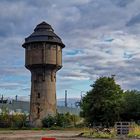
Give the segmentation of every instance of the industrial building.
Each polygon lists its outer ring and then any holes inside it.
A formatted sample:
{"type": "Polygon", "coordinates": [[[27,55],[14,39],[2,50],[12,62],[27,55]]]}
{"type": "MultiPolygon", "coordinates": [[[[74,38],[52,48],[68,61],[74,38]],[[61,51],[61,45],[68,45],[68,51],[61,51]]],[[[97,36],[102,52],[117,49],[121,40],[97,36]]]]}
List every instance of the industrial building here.
{"type": "MultiPolygon", "coordinates": [[[[3,107],[4,108],[6,109],[6,108],[12,113],[16,112],[19,113],[24,113],[28,115],[30,111],[30,102],[26,101],[14,100],[8,102],[8,99],[6,103],[6,100],[0,100],[1,101],[0,103],[0,107],[1,111],[3,107]]],[[[71,114],[79,115],[80,111],[80,110],[79,108],[69,107],[61,106],[57,106],[57,111],[58,113],[62,113],[64,114],[68,112],[71,114]]]]}

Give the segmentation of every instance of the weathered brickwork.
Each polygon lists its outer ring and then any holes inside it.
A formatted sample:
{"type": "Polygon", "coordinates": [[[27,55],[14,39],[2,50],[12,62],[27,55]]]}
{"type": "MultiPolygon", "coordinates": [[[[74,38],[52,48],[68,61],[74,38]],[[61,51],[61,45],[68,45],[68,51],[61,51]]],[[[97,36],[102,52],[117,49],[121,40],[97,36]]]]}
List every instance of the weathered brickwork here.
{"type": "Polygon", "coordinates": [[[54,33],[54,31],[50,25],[44,22],[40,23],[42,24],[37,25],[37,26],[34,30],[33,34],[32,34],[28,37],[25,39],[25,43],[22,45],[25,49],[25,67],[31,71],[31,88],[30,109],[30,121],[33,126],[38,127],[42,125],[41,120],[45,117],[49,115],[55,115],[56,113],[56,73],[62,66],[62,50],[65,46],[62,42],[60,38],[54,33]]]}

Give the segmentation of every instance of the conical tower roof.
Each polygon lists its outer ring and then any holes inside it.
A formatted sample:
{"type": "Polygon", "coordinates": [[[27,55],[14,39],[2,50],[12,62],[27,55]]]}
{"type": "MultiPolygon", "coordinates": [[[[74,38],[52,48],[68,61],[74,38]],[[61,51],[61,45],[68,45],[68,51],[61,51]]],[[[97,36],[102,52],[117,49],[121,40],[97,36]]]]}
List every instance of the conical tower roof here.
{"type": "Polygon", "coordinates": [[[34,30],[34,31],[29,37],[25,38],[25,43],[22,45],[25,49],[26,47],[29,43],[42,42],[47,42],[53,44],[59,44],[63,49],[65,46],[62,41],[60,37],[55,34],[53,28],[47,23],[43,21],[42,23],[38,24],[34,30]]]}

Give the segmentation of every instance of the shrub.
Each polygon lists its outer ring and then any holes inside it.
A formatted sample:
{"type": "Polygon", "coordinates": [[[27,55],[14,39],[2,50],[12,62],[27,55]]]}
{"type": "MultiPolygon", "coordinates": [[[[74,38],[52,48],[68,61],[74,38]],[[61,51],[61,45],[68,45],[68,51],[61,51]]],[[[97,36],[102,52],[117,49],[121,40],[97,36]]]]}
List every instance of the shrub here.
{"type": "Polygon", "coordinates": [[[72,115],[68,113],[64,114],[57,113],[56,116],[49,116],[43,119],[42,121],[43,127],[49,128],[52,127],[57,127],[55,128],[60,127],[64,127],[62,128],[67,127],[72,127],[77,125],[75,124],[79,121],[79,117],[75,115],[72,115]]]}
{"type": "Polygon", "coordinates": [[[56,117],[50,116],[47,117],[42,120],[43,127],[44,127],[48,128],[53,126],[56,122],[56,117]]]}
{"type": "Polygon", "coordinates": [[[26,123],[27,116],[24,114],[14,114],[16,115],[12,115],[12,127],[16,128],[20,128],[25,127],[26,123]]]}

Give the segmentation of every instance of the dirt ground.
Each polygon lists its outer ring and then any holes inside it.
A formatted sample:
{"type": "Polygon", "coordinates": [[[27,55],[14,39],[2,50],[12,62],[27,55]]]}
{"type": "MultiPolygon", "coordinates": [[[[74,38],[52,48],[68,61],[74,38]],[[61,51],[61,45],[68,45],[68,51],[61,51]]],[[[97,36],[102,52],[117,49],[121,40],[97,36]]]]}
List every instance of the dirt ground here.
{"type": "Polygon", "coordinates": [[[92,140],[89,138],[85,138],[77,137],[78,134],[80,134],[80,131],[56,131],[50,130],[52,131],[48,130],[50,131],[47,130],[39,131],[23,130],[25,131],[21,130],[17,130],[19,131],[0,131],[0,140],[41,140],[42,137],[53,137],[57,139],[55,140],[92,140]]]}
{"type": "MultiPolygon", "coordinates": [[[[16,131],[0,131],[0,140],[41,140],[42,137],[48,137],[46,138],[51,137],[56,138],[56,140],[94,140],[92,139],[94,138],[86,138],[78,137],[78,135],[82,132],[80,131],[64,131],[56,130],[58,131],[51,130],[47,131],[49,130],[32,131],[34,130],[20,130],[16,131]]],[[[94,139],[95,140],[108,140],[106,139],[94,139]]],[[[131,139],[134,140],[138,140],[136,139],[131,139]]],[[[124,139],[127,140],[129,139],[124,139]]]]}

